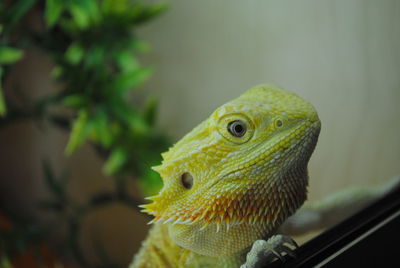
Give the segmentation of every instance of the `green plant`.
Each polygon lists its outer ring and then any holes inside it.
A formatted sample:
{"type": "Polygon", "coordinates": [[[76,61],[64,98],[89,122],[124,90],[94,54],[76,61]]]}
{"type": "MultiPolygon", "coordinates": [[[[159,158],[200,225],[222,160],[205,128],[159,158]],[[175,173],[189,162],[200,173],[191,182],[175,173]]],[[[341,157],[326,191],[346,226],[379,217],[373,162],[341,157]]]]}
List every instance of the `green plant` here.
{"type": "MultiPolygon", "coordinates": [[[[136,197],[129,196],[125,188],[126,180],[132,178],[138,181],[147,195],[153,193],[160,188],[160,179],[157,173],[148,168],[160,161],[160,153],[168,147],[170,141],[155,127],[155,118],[157,102],[151,98],[143,105],[134,105],[128,101],[128,94],[143,83],[152,73],[153,68],[141,66],[135,55],[149,50],[148,45],[133,34],[136,27],[153,18],[165,10],[166,4],[149,4],[142,1],[114,0],[49,0],[45,1],[31,0],[17,0],[0,2],[0,66],[0,128],[21,120],[32,120],[38,123],[49,122],[54,126],[70,131],[70,138],[65,150],[68,156],[87,140],[105,160],[103,170],[106,174],[115,176],[115,192],[100,193],[90,199],[90,203],[83,205],[71,205],[72,200],[68,199],[63,180],[55,180],[49,164],[44,165],[45,179],[54,197],[42,203],[42,207],[59,212],[69,206],[77,208],[68,220],[71,232],[75,232],[71,239],[76,239],[79,232],[79,219],[92,209],[113,201],[119,201],[136,208],[138,202],[136,197]],[[25,103],[7,96],[12,89],[3,90],[1,86],[6,80],[14,64],[23,58],[25,49],[39,49],[52,59],[54,65],[52,76],[62,85],[60,90],[33,102],[25,103]],[[23,21],[27,13],[39,12],[40,29],[35,29],[23,21]],[[61,112],[53,107],[68,107],[70,112],[61,112]]],[[[77,249],[75,255],[83,264],[88,265],[77,249]]],[[[76,241],[71,241],[71,248],[78,248],[76,241]]]]}

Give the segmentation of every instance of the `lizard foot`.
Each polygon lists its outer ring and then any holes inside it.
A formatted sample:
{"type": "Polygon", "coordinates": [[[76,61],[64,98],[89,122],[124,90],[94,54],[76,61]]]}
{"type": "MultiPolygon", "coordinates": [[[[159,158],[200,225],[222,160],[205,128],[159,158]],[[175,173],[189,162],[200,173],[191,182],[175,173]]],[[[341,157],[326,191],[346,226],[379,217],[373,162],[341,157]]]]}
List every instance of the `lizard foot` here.
{"type": "Polygon", "coordinates": [[[295,257],[294,251],[298,246],[296,242],[288,236],[280,235],[279,234],[271,237],[266,241],[264,240],[258,240],[253,243],[253,245],[246,258],[246,263],[239,268],[254,268],[263,267],[277,258],[284,262],[283,256],[283,252],[290,256],[295,257]],[[293,247],[294,249],[290,248],[289,246],[293,247]]]}

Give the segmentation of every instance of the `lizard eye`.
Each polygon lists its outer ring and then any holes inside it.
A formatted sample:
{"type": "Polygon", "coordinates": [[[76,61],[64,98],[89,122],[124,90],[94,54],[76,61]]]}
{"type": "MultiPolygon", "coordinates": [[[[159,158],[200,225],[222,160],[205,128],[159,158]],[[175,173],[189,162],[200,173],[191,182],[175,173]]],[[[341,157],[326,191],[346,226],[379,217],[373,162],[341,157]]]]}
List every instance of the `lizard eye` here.
{"type": "Polygon", "coordinates": [[[233,113],[231,114],[227,114],[218,119],[217,125],[217,129],[219,133],[226,139],[230,142],[237,144],[242,144],[248,141],[252,138],[255,129],[253,121],[245,115],[241,113],[233,113]]]}
{"type": "Polygon", "coordinates": [[[183,186],[187,189],[191,189],[193,185],[193,179],[192,175],[188,172],[186,172],[181,175],[181,181],[183,186]]]}
{"type": "Polygon", "coordinates": [[[228,124],[228,130],[230,134],[236,137],[242,137],[245,135],[247,128],[246,124],[242,121],[240,120],[236,120],[231,122],[228,124]]]}

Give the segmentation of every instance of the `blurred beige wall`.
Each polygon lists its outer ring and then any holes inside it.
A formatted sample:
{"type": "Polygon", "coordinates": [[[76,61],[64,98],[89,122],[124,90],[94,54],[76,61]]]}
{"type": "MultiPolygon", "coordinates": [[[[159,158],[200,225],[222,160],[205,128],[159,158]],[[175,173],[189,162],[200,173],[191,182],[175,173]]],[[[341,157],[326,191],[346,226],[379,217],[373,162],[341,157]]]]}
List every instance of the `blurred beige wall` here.
{"type": "Polygon", "coordinates": [[[274,83],[293,91],[313,103],[320,115],[323,126],[319,143],[310,165],[310,199],[318,199],[333,191],[353,185],[377,184],[400,172],[400,2],[396,0],[374,1],[350,0],[321,1],[317,0],[299,1],[261,0],[247,1],[237,0],[221,1],[209,0],[197,1],[177,0],[171,2],[171,8],[165,15],[141,29],[140,36],[148,41],[154,49],[144,59],[157,68],[156,74],[145,87],[160,98],[160,125],[178,139],[211,113],[215,108],[253,86],[262,83],[274,83]]]}

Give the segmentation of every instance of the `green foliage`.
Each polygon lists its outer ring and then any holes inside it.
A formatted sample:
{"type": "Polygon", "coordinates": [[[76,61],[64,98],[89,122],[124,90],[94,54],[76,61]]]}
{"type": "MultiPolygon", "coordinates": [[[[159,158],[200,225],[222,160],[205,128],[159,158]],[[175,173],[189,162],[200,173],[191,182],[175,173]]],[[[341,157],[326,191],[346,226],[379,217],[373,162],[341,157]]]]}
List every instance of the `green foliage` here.
{"type": "MultiPolygon", "coordinates": [[[[133,32],[137,26],[154,18],[166,9],[166,5],[162,3],[150,4],[143,1],[115,0],[46,0],[44,5],[35,0],[0,1],[0,34],[0,117],[0,128],[25,118],[37,122],[47,121],[70,132],[70,137],[65,149],[67,155],[73,154],[82,144],[88,141],[105,161],[103,171],[108,175],[115,177],[116,192],[99,193],[91,198],[87,205],[75,204],[66,191],[66,180],[55,177],[49,164],[45,163],[43,167],[45,181],[51,195],[50,200],[41,200],[40,208],[62,215],[59,219],[65,219],[70,232],[68,240],[77,260],[83,264],[87,265],[78,248],[79,224],[81,217],[93,209],[111,202],[118,201],[136,208],[139,202],[137,198],[128,195],[125,181],[130,178],[137,179],[145,194],[154,194],[161,186],[160,176],[149,168],[160,162],[160,153],[168,148],[169,142],[165,135],[156,128],[157,101],[151,98],[141,105],[134,105],[128,101],[128,96],[135,96],[134,91],[152,75],[153,67],[141,66],[135,55],[149,50],[149,45],[135,36],[133,32]],[[48,55],[54,63],[52,78],[60,82],[61,89],[32,103],[22,104],[4,95],[1,86],[6,79],[14,63],[22,58],[26,48],[40,50],[48,55]],[[21,20],[34,8],[42,11],[39,20],[43,23],[41,29],[32,28],[21,20]],[[49,109],[53,107],[66,107],[71,110],[67,113],[62,113],[63,109],[49,109]]],[[[7,266],[7,256],[0,256],[0,264],[7,266]]]]}
{"type": "Polygon", "coordinates": [[[6,256],[1,256],[0,259],[0,267],[7,268],[12,268],[12,266],[9,260],[6,256]]]}
{"type": "Polygon", "coordinates": [[[5,105],[3,93],[2,86],[1,87],[2,83],[1,82],[3,74],[3,69],[0,65],[0,117],[5,116],[7,111],[6,110],[6,105],[5,105]]]}
{"type": "Polygon", "coordinates": [[[140,2],[132,2],[123,0],[98,2],[93,0],[77,1],[60,1],[52,0],[47,3],[45,16],[48,27],[52,29],[57,29],[60,40],[71,40],[67,43],[61,44],[56,39],[41,38],[46,49],[51,50],[57,67],[58,79],[64,82],[66,88],[62,94],[61,102],[77,110],[78,117],[74,120],[70,140],[66,149],[66,153],[72,153],[87,139],[110,151],[109,158],[106,162],[104,170],[107,174],[115,174],[123,172],[133,172],[138,178],[147,179],[146,174],[140,166],[144,163],[153,163],[159,161],[158,154],[167,147],[167,140],[155,132],[154,120],[147,120],[139,109],[129,104],[126,100],[127,91],[140,85],[149,78],[153,71],[152,67],[141,67],[133,54],[140,53],[148,47],[143,41],[137,39],[131,32],[133,26],[148,20],[165,9],[165,5],[145,5],[140,2]],[[156,143],[158,147],[148,146],[156,143]]]}
{"type": "Polygon", "coordinates": [[[0,45],[0,116],[5,116],[7,111],[6,112],[6,107],[3,94],[2,85],[3,74],[4,70],[3,65],[11,64],[14,63],[22,58],[23,54],[21,50],[5,46],[6,45],[0,45]]]}
{"type": "Polygon", "coordinates": [[[15,62],[22,58],[23,52],[20,50],[13,48],[2,46],[4,47],[0,47],[0,64],[10,64],[15,62]]]}
{"type": "Polygon", "coordinates": [[[89,117],[88,112],[84,109],[79,110],[79,111],[77,119],[74,120],[72,130],[69,141],[66,148],[66,152],[70,154],[76,150],[76,148],[82,144],[89,134],[89,133],[92,128],[92,122],[89,122],[89,117]]]}
{"type": "MultiPolygon", "coordinates": [[[[15,24],[17,24],[21,19],[32,7],[36,2],[36,0],[15,0],[11,6],[10,6],[5,3],[0,3],[0,18],[2,19],[2,23],[5,27],[4,34],[8,34],[12,32],[14,28],[15,24]]],[[[7,1],[3,1],[1,2],[5,2],[7,1]]]]}
{"type": "MultiPolygon", "coordinates": [[[[148,177],[148,166],[160,161],[159,155],[169,144],[165,136],[158,132],[155,126],[156,101],[152,100],[142,107],[133,106],[127,100],[127,93],[139,86],[149,78],[153,72],[153,67],[142,67],[134,55],[148,50],[149,45],[138,38],[131,32],[136,26],[151,19],[165,10],[166,4],[146,4],[142,1],[112,0],[47,0],[43,17],[47,29],[31,33],[29,40],[32,45],[48,53],[54,62],[53,77],[63,83],[64,88],[55,94],[42,110],[47,111],[46,106],[66,106],[75,111],[76,117],[67,119],[72,125],[71,135],[65,151],[70,155],[88,140],[108,153],[108,157],[103,170],[110,175],[130,174],[141,181],[149,179],[160,188],[160,180],[156,182],[154,174],[148,177]]],[[[17,23],[32,6],[35,1],[21,0],[8,7],[4,6],[0,12],[6,18],[4,32],[12,33],[17,23]]],[[[0,62],[11,63],[21,58],[22,50],[4,46],[0,50],[0,62]]],[[[0,95],[0,114],[5,114],[5,105],[0,95]]],[[[19,42],[10,42],[18,47],[19,42]]],[[[144,190],[149,193],[149,188],[144,190]]]]}
{"type": "Polygon", "coordinates": [[[4,97],[0,86],[0,116],[4,116],[6,113],[6,106],[4,102],[4,97]]]}

